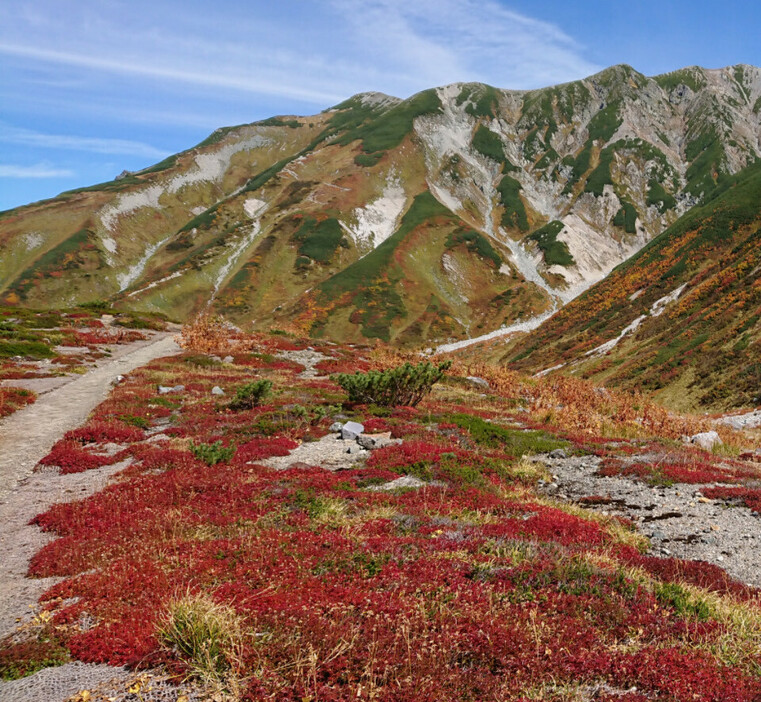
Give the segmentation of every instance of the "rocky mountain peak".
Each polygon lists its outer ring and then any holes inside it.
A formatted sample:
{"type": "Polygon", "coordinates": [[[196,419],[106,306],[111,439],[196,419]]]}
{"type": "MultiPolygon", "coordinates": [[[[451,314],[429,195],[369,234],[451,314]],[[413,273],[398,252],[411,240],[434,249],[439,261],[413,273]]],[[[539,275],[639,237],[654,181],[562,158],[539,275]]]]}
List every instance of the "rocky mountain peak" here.
{"type": "Polygon", "coordinates": [[[375,92],[361,93],[314,117],[276,117],[249,125],[221,128],[199,145],[140,172],[8,213],[0,219],[0,295],[14,304],[41,305],[64,298],[73,302],[112,297],[125,306],[168,313],[181,320],[209,307],[246,326],[296,325],[305,330],[351,340],[379,338],[411,345],[464,339],[534,324],[601,279],[695,205],[706,201],[726,179],[760,156],[761,70],[744,65],[711,70],[692,67],[650,78],[623,64],[581,80],[537,90],[513,91],[476,83],[455,83],[401,99],[375,92]]]}

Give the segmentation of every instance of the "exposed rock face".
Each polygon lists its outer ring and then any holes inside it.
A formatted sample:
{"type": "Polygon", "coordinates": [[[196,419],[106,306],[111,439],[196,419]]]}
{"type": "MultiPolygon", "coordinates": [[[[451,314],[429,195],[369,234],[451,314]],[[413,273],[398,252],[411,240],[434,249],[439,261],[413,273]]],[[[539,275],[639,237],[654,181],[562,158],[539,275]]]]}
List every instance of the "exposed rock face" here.
{"type": "Polygon", "coordinates": [[[381,338],[403,344],[454,340],[488,333],[503,325],[522,325],[563,305],[604,276],[713,191],[719,182],[761,156],[761,70],[745,65],[710,71],[694,67],[650,79],[627,66],[616,66],[584,80],[535,91],[506,91],[479,84],[456,84],[423,92],[404,101],[377,93],[364,93],[312,118],[281,118],[215,131],[205,142],[144,171],[121,174],[117,180],[6,213],[0,219],[0,299],[9,304],[58,305],[116,296],[123,304],[186,318],[209,306],[238,322],[266,326],[295,321],[304,329],[346,339],[381,338]]]}

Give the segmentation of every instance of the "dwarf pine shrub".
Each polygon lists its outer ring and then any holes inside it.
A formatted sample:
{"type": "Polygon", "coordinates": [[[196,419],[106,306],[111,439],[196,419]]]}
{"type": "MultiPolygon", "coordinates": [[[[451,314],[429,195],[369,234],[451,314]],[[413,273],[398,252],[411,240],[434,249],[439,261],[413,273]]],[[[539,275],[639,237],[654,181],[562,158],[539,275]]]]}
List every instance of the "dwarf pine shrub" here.
{"type": "Polygon", "coordinates": [[[246,410],[251,409],[259,405],[264,398],[270,393],[273,383],[269,380],[257,380],[239,387],[236,390],[236,394],[229,406],[231,410],[246,410]]]}
{"type": "Polygon", "coordinates": [[[227,461],[234,455],[235,450],[234,446],[224,447],[221,440],[218,440],[213,443],[208,444],[202,443],[196,444],[191,441],[189,447],[192,454],[197,458],[210,466],[227,461]]]}
{"type": "Polygon", "coordinates": [[[348,393],[348,401],[354,403],[375,404],[381,406],[416,406],[431,390],[434,384],[440,380],[452,364],[449,360],[436,366],[426,361],[416,365],[407,362],[395,368],[382,371],[359,372],[352,374],[338,374],[331,377],[348,393]]]}

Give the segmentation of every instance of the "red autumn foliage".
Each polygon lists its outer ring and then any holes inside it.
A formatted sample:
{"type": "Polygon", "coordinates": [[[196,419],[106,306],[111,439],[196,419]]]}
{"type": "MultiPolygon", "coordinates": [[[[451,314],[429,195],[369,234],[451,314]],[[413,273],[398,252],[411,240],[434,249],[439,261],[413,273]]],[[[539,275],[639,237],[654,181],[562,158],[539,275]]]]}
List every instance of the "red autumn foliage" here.
{"type": "MultiPolygon", "coordinates": [[[[447,414],[467,412],[488,418],[505,419],[514,408],[502,399],[474,410],[433,397],[416,410],[398,409],[389,418],[359,418],[370,433],[390,430],[405,442],[373,451],[365,464],[332,473],[317,466],[275,471],[255,462],[292,451],[313,427],[293,420],[287,407],[334,403],[335,387],[298,381],[267,360],[256,372],[276,381],[271,404],[243,412],[225,412],[208,394],[214,383],[232,387],[251,378],[251,368],[193,371],[180,359],[157,362],[133,374],[95,413],[95,418],[55,448],[83,460],[90,443],[117,440],[131,444],[125,451],[135,462],[104,490],[78,502],[55,504],[34,522],[56,537],[31,560],[30,576],[63,578],[42,597],[67,648],[77,660],[135,666],[165,664],[180,675],[188,672],[184,661],[158,644],[155,627],[171,600],[191,590],[233,607],[245,632],[234,668],[243,683],[242,699],[313,700],[373,699],[400,702],[454,700],[521,700],[567,686],[608,684],[596,699],[638,702],[647,699],[751,702],[761,696],[761,683],[743,662],[728,664],[710,647],[726,635],[726,624],[710,616],[703,621],[657,599],[653,590],[626,574],[633,565],[660,583],[689,583],[753,605],[759,593],[734,581],[713,565],[644,556],[619,542],[605,524],[545,504],[529,484],[512,479],[497,467],[513,463],[503,452],[476,447],[468,433],[446,419],[447,414]],[[238,446],[232,461],[209,466],[193,457],[183,439],[147,442],[145,433],[117,420],[122,415],[156,423],[162,409],[164,434],[238,446]],[[437,481],[413,490],[369,490],[410,472],[437,481]],[[186,384],[182,396],[166,395],[156,407],[155,371],[166,385],[186,384]],[[86,631],[77,625],[84,614],[96,624],[86,631]]],[[[625,453],[628,446],[606,439],[589,447],[590,433],[581,432],[573,450],[625,453]]],[[[239,336],[240,345],[270,351],[282,342],[239,336]]],[[[670,464],[692,472],[713,467],[684,461],[670,464]]]]}

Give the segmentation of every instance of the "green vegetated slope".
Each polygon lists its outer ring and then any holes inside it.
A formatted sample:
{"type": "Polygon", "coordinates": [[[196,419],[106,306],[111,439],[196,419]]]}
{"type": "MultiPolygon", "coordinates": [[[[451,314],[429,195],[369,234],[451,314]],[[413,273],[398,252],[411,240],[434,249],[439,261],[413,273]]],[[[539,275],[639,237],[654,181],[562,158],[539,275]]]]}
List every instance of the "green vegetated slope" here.
{"type": "Polygon", "coordinates": [[[510,349],[503,360],[521,369],[539,370],[564,363],[563,372],[572,372],[615,386],[652,391],[666,403],[681,408],[723,408],[757,404],[761,397],[761,164],[756,164],[725,181],[712,200],[690,211],[649,245],[510,349]],[[642,320],[634,332],[624,335],[610,351],[594,352],[597,347],[615,338],[641,316],[642,320]],[[657,303],[684,286],[676,300],[657,303]]]}
{"type": "MultiPolygon", "coordinates": [[[[150,274],[152,268],[161,273],[171,270],[190,248],[203,249],[211,244],[201,236],[191,244],[187,240],[214,219],[227,195],[245,185],[252,173],[268,167],[285,152],[298,153],[321,128],[318,122],[298,128],[269,122],[219,130],[193,149],[177,155],[153,167],[107,183],[65,193],[58,197],[0,215],[0,294],[5,303],[35,306],[53,306],[116,296],[124,288],[150,274]]],[[[183,310],[166,305],[159,310],[181,318],[183,310]]]]}
{"type": "Polygon", "coordinates": [[[325,280],[299,300],[293,308],[286,307],[278,317],[294,319],[314,335],[356,340],[379,339],[414,346],[424,339],[456,337],[513,320],[528,309],[539,312],[547,305],[544,297],[526,288],[513,274],[499,271],[509,256],[503,247],[474,229],[444,206],[426,189],[414,197],[394,234],[366,255],[325,280]]]}
{"type": "Polygon", "coordinates": [[[580,81],[529,92],[507,91],[476,83],[420,92],[405,101],[375,93],[359,94],[316,116],[275,118],[217,130],[197,146],[117,180],[69,192],[50,200],[0,214],[0,301],[10,305],[52,307],[104,299],[124,308],[163,313],[182,321],[208,309],[250,329],[295,323],[305,331],[347,340],[381,339],[411,345],[478,335],[548,309],[551,295],[519,274],[506,245],[508,236],[534,254],[536,273],[561,292],[588,275],[576,265],[587,256],[585,235],[612,239],[607,269],[675,221],[682,211],[713,196],[742,167],[758,157],[757,144],[747,136],[759,130],[760,70],[742,66],[711,72],[696,68],[650,79],[627,66],[617,66],[580,81]],[[574,236],[563,232],[573,217],[574,236]]]}

